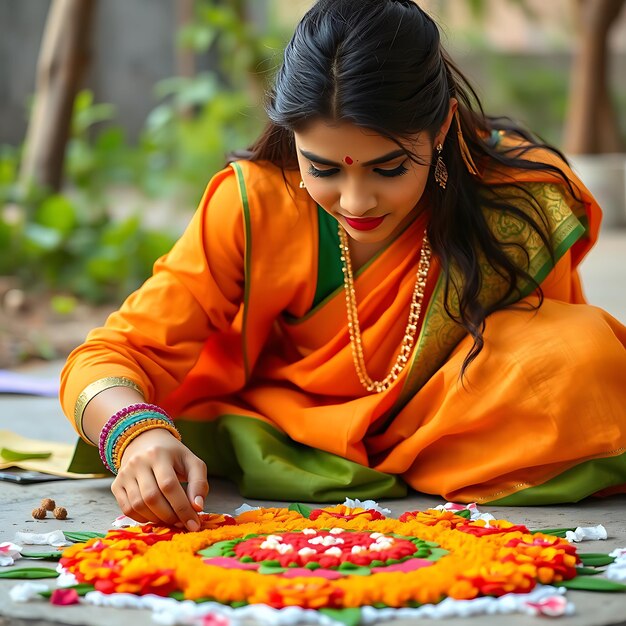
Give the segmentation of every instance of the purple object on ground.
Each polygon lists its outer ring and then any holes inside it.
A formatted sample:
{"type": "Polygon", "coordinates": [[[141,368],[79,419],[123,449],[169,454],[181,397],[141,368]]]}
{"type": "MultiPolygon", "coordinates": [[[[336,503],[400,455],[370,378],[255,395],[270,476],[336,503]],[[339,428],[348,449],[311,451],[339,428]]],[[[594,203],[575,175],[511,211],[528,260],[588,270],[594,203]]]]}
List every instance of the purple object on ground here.
{"type": "Polygon", "coordinates": [[[14,394],[29,395],[49,397],[57,397],[59,390],[59,381],[56,379],[44,378],[40,378],[28,375],[4,370],[0,370],[0,393],[5,394],[14,394]]]}

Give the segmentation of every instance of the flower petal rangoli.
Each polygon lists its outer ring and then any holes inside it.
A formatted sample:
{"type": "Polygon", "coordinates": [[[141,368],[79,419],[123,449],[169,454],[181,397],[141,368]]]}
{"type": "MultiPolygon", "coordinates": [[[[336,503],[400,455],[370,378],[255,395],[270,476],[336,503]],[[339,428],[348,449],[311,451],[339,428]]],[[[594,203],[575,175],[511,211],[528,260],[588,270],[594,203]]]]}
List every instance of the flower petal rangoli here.
{"type": "MultiPolygon", "coordinates": [[[[347,610],[361,607],[398,608],[436,604],[447,598],[467,601],[482,596],[498,597],[508,593],[525,594],[542,584],[555,584],[575,578],[580,561],[575,547],[563,538],[530,530],[503,520],[472,519],[467,509],[446,509],[408,512],[393,520],[377,510],[343,505],[312,510],[300,504],[288,508],[248,509],[234,517],[203,513],[201,530],[190,532],[148,524],[110,531],[104,538],[95,538],[64,550],[61,566],[81,583],[89,583],[104,593],[154,594],[198,601],[209,601],[237,607],[260,603],[274,608],[295,607],[310,609],[347,610]]],[[[552,609],[546,605],[535,609],[547,614],[552,609]]]]}

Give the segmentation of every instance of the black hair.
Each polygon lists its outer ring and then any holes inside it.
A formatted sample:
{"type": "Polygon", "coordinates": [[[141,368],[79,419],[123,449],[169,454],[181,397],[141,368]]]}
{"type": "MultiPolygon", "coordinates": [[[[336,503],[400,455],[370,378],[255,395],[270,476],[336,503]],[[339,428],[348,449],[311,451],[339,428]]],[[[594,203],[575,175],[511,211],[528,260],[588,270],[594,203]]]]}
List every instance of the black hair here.
{"type": "Polygon", "coordinates": [[[453,119],[441,153],[449,174],[445,191],[435,182],[432,167],[426,191],[431,208],[428,235],[445,277],[445,303],[447,313],[473,337],[474,343],[463,364],[461,375],[481,350],[487,315],[521,298],[521,285],[531,284],[538,291],[540,307],[544,293],[528,271],[530,259],[522,246],[515,246],[526,257],[526,268],[513,258],[512,250],[497,238],[487,222],[483,209],[495,210],[528,224],[554,257],[547,221],[536,199],[512,177],[510,184],[490,187],[469,172],[462,155],[458,137],[459,126],[474,163],[496,162],[504,167],[549,171],[576,193],[564,172],[559,167],[523,157],[536,148],[550,149],[566,162],[562,154],[507,118],[486,117],[474,89],[442,48],[438,26],[413,0],[318,0],[300,21],[284,53],[284,59],[267,100],[268,126],[245,155],[250,160],[268,160],[284,169],[298,169],[293,134],[314,120],[345,121],[372,130],[397,142],[421,131],[434,138],[448,115],[451,97],[458,101],[458,116],[453,119]],[[480,301],[483,278],[481,257],[508,285],[496,303],[485,304],[480,301]],[[521,147],[503,150],[493,140],[500,131],[519,139],[521,147]]]}

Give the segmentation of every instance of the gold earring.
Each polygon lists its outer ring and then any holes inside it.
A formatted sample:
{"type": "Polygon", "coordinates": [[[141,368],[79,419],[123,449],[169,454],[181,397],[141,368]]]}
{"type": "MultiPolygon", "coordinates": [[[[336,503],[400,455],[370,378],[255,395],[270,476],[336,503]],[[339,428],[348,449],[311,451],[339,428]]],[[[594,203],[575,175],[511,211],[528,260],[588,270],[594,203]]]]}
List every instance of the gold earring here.
{"type": "Polygon", "coordinates": [[[442,189],[446,188],[448,177],[448,172],[445,163],[442,158],[441,154],[444,146],[440,143],[436,147],[438,154],[435,169],[434,176],[436,181],[442,189]]]}
{"type": "Polygon", "coordinates": [[[306,186],[303,180],[301,180],[299,184],[299,188],[301,189],[305,189],[306,187],[306,186]]]}

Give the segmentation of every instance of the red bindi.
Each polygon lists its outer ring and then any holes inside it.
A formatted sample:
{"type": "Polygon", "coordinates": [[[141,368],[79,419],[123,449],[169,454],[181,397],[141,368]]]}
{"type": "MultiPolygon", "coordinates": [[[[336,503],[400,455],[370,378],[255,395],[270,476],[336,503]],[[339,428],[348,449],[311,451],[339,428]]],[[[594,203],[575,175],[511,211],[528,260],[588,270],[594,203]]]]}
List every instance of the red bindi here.
{"type": "Polygon", "coordinates": [[[347,165],[351,165],[355,162],[353,160],[350,156],[346,156],[344,160],[347,165]]]}

